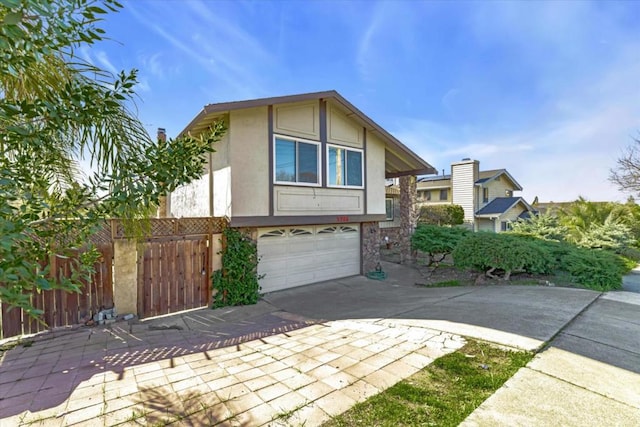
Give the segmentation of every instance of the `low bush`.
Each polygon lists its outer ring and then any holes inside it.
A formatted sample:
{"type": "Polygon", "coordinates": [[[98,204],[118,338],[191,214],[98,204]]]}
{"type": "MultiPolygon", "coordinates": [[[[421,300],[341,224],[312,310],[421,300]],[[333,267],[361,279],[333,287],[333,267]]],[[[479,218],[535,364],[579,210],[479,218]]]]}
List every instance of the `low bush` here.
{"type": "Polygon", "coordinates": [[[437,225],[461,225],[464,221],[464,210],[461,205],[448,204],[444,205],[421,206],[418,217],[418,222],[426,224],[437,225]]]}
{"type": "Polygon", "coordinates": [[[626,272],[627,268],[622,258],[613,253],[606,251],[574,247],[567,255],[563,257],[560,268],[570,274],[573,281],[583,287],[599,291],[617,290],[622,288],[622,275],[626,272]]]}
{"type": "Polygon", "coordinates": [[[437,266],[448,255],[455,249],[459,242],[471,233],[468,229],[457,227],[446,227],[434,225],[423,224],[419,224],[415,231],[411,237],[411,241],[413,249],[421,251],[429,256],[429,265],[435,264],[437,266]]]}
{"type": "Polygon", "coordinates": [[[478,232],[461,241],[452,253],[455,265],[461,268],[469,268],[483,271],[492,278],[494,272],[504,271],[504,280],[508,280],[512,273],[521,271],[529,273],[549,274],[555,265],[555,261],[550,252],[541,244],[531,239],[515,235],[478,232]]]}

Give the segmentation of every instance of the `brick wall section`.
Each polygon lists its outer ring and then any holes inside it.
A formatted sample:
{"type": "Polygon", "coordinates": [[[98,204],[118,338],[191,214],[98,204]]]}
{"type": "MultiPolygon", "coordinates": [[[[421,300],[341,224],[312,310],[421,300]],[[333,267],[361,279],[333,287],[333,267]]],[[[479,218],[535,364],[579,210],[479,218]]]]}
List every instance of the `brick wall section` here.
{"type": "Polygon", "coordinates": [[[389,242],[394,245],[399,244],[400,240],[401,231],[400,227],[389,227],[387,228],[380,228],[380,244],[384,246],[385,244],[385,237],[389,237],[389,242]]]}
{"type": "Polygon", "coordinates": [[[361,264],[362,274],[365,274],[376,269],[376,267],[380,261],[380,230],[378,222],[366,222],[361,224],[361,246],[361,254],[362,252],[361,264]]]}
{"type": "Polygon", "coordinates": [[[414,261],[411,247],[410,238],[415,228],[417,218],[416,213],[416,176],[404,176],[399,178],[400,196],[400,231],[399,242],[401,258],[402,263],[411,263],[414,261]]]}

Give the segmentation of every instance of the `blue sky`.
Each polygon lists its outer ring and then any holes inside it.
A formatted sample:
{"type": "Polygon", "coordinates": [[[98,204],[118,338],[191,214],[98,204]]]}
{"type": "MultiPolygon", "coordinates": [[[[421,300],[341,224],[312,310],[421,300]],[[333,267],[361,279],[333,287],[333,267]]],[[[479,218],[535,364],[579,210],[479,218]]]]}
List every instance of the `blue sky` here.
{"type": "Polygon", "coordinates": [[[111,71],[135,68],[140,70],[138,114],[153,136],[157,127],[165,127],[169,136],[176,136],[206,104],[334,89],[439,170],[449,171],[451,162],[467,157],[479,160],[481,169],[506,168],[524,188],[522,194],[530,203],[536,195],[540,201],[568,201],[581,195],[591,200],[624,200],[628,197],[607,181],[609,171],[640,131],[640,2],[547,1],[543,2],[487,1],[205,1],[140,0],[124,2],[124,10],[108,16],[103,26],[111,40],[82,51],[84,57],[111,71]]]}

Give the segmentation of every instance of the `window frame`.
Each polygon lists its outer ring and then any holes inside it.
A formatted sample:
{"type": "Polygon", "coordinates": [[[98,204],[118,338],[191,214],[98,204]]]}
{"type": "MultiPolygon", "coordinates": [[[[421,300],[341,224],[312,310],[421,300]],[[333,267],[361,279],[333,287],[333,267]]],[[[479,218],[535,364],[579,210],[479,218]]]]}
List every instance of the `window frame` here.
{"type": "Polygon", "coordinates": [[[489,199],[489,190],[487,187],[483,187],[482,191],[483,191],[482,195],[483,199],[483,203],[488,203],[489,199]]]}
{"type": "Polygon", "coordinates": [[[448,188],[445,188],[440,190],[439,201],[448,201],[449,197],[448,196],[449,191],[448,188]],[[442,197],[443,193],[444,191],[445,196],[444,198],[442,197]]]}
{"type": "Polygon", "coordinates": [[[393,221],[395,218],[395,211],[394,213],[395,205],[394,198],[389,197],[385,197],[385,209],[386,221],[393,221]],[[390,211],[391,215],[389,217],[389,213],[387,210],[387,203],[390,202],[390,211]]]}
{"type": "MultiPolygon", "coordinates": [[[[325,170],[327,182],[327,188],[338,188],[361,189],[365,189],[365,178],[364,174],[365,164],[365,154],[363,149],[361,149],[334,144],[326,143],[326,168],[325,170]],[[350,185],[346,184],[346,177],[348,177],[348,172],[345,168],[345,185],[334,184],[330,184],[330,173],[329,169],[330,157],[329,153],[331,148],[335,148],[344,150],[347,152],[351,151],[355,152],[359,152],[361,155],[361,180],[362,184],[358,186],[350,185]]],[[[348,166],[347,155],[345,153],[345,161],[347,168],[348,166]]]]}
{"type": "MultiPolygon", "coordinates": [[[[288,185],[295,186],[318,187],[322,187],[322,172],[321,143],[318,141],[278,134],[273,134],[273,168],[272,172],[273,176],[273,183],[276,185],[288,185]],[[317,182],[279,181],[277,178],[277,143],[278,139],[293,142],[296,148],[295,152],[296,156],[294,168],[297,169],[298,163],[297,152],[298,154],[298,143],[312,144],[316,146],[316,164],[317,182]]],[[[295,174],[297,179],[298,171],[296,169],[295,174]]]]}

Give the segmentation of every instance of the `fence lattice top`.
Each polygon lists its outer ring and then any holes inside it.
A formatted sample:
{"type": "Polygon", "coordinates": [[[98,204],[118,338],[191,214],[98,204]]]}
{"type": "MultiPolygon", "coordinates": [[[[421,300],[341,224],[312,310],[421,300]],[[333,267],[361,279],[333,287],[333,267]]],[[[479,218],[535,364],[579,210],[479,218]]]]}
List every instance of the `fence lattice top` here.
{"type": "MultiPolygon", "coordinates": [[[[149,219],[149,227],[144,234],[149,238],[160,237],[197,235],[221,233],[227,226],[227,219],[218,217],[203,217],[199,218],[155,218],[149,219]]],[[[124,226],[120,220],[112,220],[106,226],[105,230],[109,235],[111,239],[122,239],[128,237],[124,226]]],[[[99,239],[104,238],[104,232],[97,233],[99,239]]]]}

